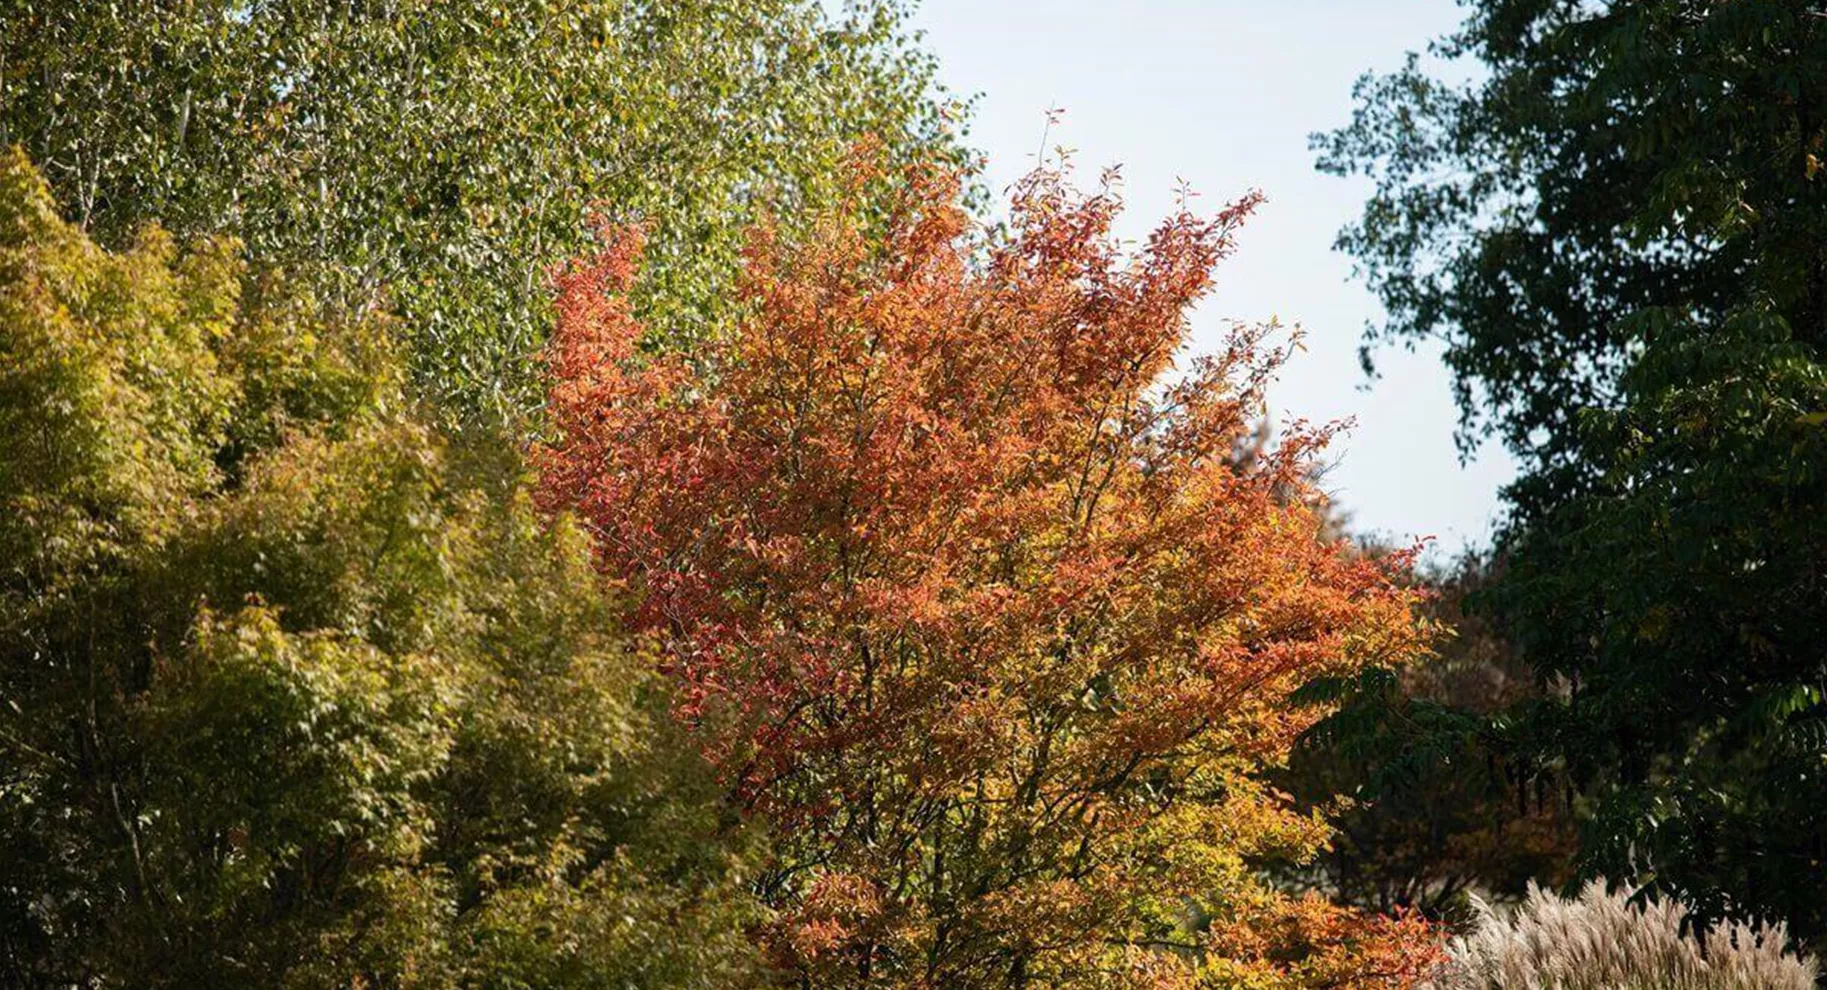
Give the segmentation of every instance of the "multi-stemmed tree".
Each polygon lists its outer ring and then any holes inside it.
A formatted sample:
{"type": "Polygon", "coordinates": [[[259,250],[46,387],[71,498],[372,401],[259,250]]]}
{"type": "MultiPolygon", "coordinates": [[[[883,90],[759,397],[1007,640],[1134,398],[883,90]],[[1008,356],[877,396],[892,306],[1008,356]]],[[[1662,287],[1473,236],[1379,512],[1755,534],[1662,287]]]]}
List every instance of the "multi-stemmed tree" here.
{"type": "Polygon", "coordinates": [[[655,639],[684,696],[680,710],[744,811],[770,822],[779,841],[758,888],[777,915],[761,936],[777,972],[802,987],[1083,987],[1400,982],[1426,965],[1426,931],[1276,894],[1252,867],[1253,856],[1308,853],[1326,839],[1324,821],[1297,813],[1258,776],[1318,714],[1286,702],[1304,680],[1414,656],[1422,641],[1393,558],[1371,561],[1327,536],[1308,481],[1310,457],[1330,431],[1298,428],[1242,468],[1235,452],[1252,440],[1265,386],[1284,356],[1259,329],[1236,328],[1221,351],[1171,374],[1185,339],[1188,307],[1205,293],[1253,199],[1206,218],[1176,214],[1131,258],[1108,232],[1119,202],[1108,190],[1082,199],[1044,172],[1020,185],[1005,237],[983,235],[957,206],[955,182],[944,171],[881,175],[860,167],[854,190],[886,178],[903,190],[885,214],[858,192],[801,243],[764,226],[748,248],[739,321],[689,356],[648,353],[627,296],[637,283],[639,237],[610,227],[604,249],[561,274],[550,408],[553,436],[539,459],[547,505],[579,511],[595,540],[600,570],[627,590],[629,622],[655,639]]]}

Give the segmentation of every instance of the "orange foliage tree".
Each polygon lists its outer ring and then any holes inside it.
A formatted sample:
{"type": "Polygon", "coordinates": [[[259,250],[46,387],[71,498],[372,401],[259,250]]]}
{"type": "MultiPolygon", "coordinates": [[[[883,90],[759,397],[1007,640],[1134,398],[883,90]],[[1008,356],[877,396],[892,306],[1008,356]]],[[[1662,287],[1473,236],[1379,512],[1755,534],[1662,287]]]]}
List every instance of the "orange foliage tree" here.
{"type": "Polygon", "coordinates": [[[1045,171],[1017,186],[1007,227],[986,233],[959,208],[955,176],[916,172],[886,215],[840,208],[797,245],[762,227],[748,249],[743,320],[693,354],[649,353],[625,297],[638,271],[639,236],[611,228],[600,253],[559,272],[549,443],[539,454],[547,506],[577,511],[596,535],[601,571],[625,586],[633,625],[655,637],[683,690],[682,710],[745,810],[774,824],[779,850],[758,886],[776,916],[759,936],[785,983],[809,987],[1401,986],[1430,958],[1434,936],[1417,922],[1364,917],[1270,890],[1249,865],[1258,855],[1301,855],[1326,841],[1324,821],[1297,813],[1258,777],[1320,713],[1287,704],[1288,692],[1312,677],[1402,661],[1423,645],[1394,561],[1367,561],[1325,536],[1308,469],[1331,429],[1296,428],[1262,456],[1239,459],[1261,415],[1263,389],[1287,353],[1261,328],[1236,327],[1221,351],[1174,372],[1192,304],[1205,293],[1254,197],[1205,219],[1182,210],[1130,256],[1110,232],[1120,205],[1109,181],[1087,196],[1045,171]]]}

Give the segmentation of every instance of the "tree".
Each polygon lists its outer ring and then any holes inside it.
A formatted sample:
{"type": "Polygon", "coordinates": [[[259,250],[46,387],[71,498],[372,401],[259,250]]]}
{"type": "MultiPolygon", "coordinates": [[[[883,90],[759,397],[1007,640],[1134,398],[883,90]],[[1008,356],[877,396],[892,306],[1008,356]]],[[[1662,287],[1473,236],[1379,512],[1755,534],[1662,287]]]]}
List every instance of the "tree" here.
{"type": "Polygon", "coordinates": [[[232,234],[246,241],[251,259],[312,283],[321,302],[369,305],[380,287],[400,313],[418,383],[467,416],[523,411],[540,399],[530,363],[549,322],[543,267],[588,245],[587,210],[600,201],[652,224],[653,275],[645,284],[656,335],[698,325],[722,303],[739,245],[733,234],[756,201],[819,203],[848,144],[869,133],[897,152],[949,148],[929,59],[904,38],[899,0],[864,0],[835,23],[816,0],[512,0],[168,0],[107,4],[0,1],[0,143],[20,143],[43,169],[70,217],[108,246],[124,246],[151,219],[180,236],[232,234]]]}
{"type": "Polygon", "coordinates": [[[1827,553],[1823,330],[1827,322],[1827,204],[1820,173],[1827,91],[1827,20],[1801,0],[1708,4],[1663,0],[1485,0],[1436,54],[1478,63],[1485,74],[1466,87],[1430,79],[1414,59],[1396,75],[1363,81],[1353,124],[1317,141],[1326,170],[1368,173],[1378,184],[1360,223],[1340,236],[1391,314],[1372,341],[1442,338],[1459,384],[1467,438],[1493,431],[1524,459],[1524,474],[1506,491],[1513,515],[1498,544],[1508,572],[1486,595],[1487,605],[1542,681],[1565,686],[1564,698],[1522,719],[1521,746],[1557,763],[1594,801],[1582,842],[1585,871],[1627,878],[1694,904],[1698,918],[1783,916],[1803,939],[1827,939],[1827,816],[1827,664],[1819,648],[1827,606],[1819,571],[1827,553]]]}
{"type": "Polygon", "coordinates": [[[1006,236],[986,238],[955,205],[956,181],[942,169],[886,173],[901,197],[883,216],[860,191],[883,176],[861,165],[842,209],[818,219],[805,243],[763,226],[748,247],[740,322],[691,356],[645,354],[631,303],[640,238],[610,226],[604,249],[562,273],[553,351],[552,441],[539,459],[545,504],[578,510],[596,539],[599,569],[629,590],[632,626],[655,636],[685,696],[681,710],[743,808],[773,825],[781,840],[757,886],[778,915],[761,937],[783,984],[830,987],[1401,985],[1428,964],[1428,929],[1275,894],[1251,865],[1258,855],[1311,853],[1327,835],[1322,819],[1297,813],[1258,776],[1319,713],[1288,705],[1287,694],[1310,677],[1405,659],[1421,647],[1397,560],[1369,561],[1324,538],[1306,469],[1330,430],[1297,428],[1245,470],[1234,467],[1282,354],[1260,329],[1238,328],[1222,352],[1165,381],[1186,334],[1185,316],[1256,201],[1250,197],[1207,219],[1176,214],[1126,263],[1108,229],[1120,205],[1110,189],[1082,198],[1045,172],[1019,186],[1006,236]]]}
{"type": "Polygon", "coordinates": [[[582,531],[534,511],[515,452],[473,438],[456,445],[425,424],[403,397],[403,374],[384,325],[333,320],[275,276],[248,296],[234,245],[214,242],[183,253],[155,226],[125,253],[107,253],[58,218],[45,185],[16,150],[0,158],[0,473],[0,984],[15,987],[725,987],[741,984],[753,958],[740,929],[759,918],[745,887],[751,840],[731,828],[712,778],[671,728],[665,690],[615,630],[612,604],[597,592],[582,531]]]}

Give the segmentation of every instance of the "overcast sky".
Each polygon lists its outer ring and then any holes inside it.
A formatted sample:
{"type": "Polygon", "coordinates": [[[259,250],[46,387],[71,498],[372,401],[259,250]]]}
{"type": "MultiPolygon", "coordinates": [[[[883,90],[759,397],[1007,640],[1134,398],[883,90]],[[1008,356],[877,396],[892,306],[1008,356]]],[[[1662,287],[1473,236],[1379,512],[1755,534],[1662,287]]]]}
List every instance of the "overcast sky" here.
{"type": "Polygon", "coordinates": [[[1307,331],[1308,352],[1297,356],[1272,396],[1279,418],[1326,420],[1353,415],[1358,425],[1339,445],[1326,485],[1353,516],[1355,528],[1399,539],[1432,535],[1443,553],[1485,540],[1495,511],[1497,490],[1514,472],[1507,455],[1489,445],[1471,465],[1460,465],[1452,440],[1456,416],[1446,375],[1434,351],[1380,353],[1381,380],[1366,383],[1355,352],[1366,321],[1380,315],[1376,300],[1349,276],[1350,260],[1331,251],[1334,235],[1360,208],[1367,187],[1315,173],[1307,135],[1348,120],[1351,85],[1360,72],[1396,68],[1406,53],[1459,23],[1453,0],[924,0],[916,22],[940,61],[943,81],[957,94],[981,94],[969,137],[989,158],[989,177],[998,191],[1033,165],[1048,107],[1066,111],[1047,142],[1073,148],[1079,173],[1089,183],[1106,164],[1122,164],[1129,211],[1122,234],[1138,238],[1173,207],[1175,187],[1184,178],[1211,209],[1254,187],[1269,199],[1240,237],[1240,251],[1220,269],[1216,294],[1196,313],[1194,347],[1212,346],[1227,319],[1298,321],[1307,331]]]}

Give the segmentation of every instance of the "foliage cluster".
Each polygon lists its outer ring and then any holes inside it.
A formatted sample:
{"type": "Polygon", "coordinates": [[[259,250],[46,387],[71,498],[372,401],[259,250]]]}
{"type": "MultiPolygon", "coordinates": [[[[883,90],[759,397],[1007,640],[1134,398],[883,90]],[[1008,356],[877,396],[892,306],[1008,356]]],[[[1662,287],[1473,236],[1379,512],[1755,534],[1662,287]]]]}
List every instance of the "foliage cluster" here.
{"type": "Polygon", "coordinates": [[[1690,902],[1700,918],[1784,916],[1803,940],[1827,941],[1827,660],[1820,648],[1827,616],[1827,431],[1827,175],[1827,19],[1809,2],[1697,3],[1684,0],[1479,0],[1459,33],[1435,46],[1435,55],[1477,64],[1474,81],[1458,86],[1431,77],[1416,58],[1394,75],[1365,78],[1352,124],[1316,140],[1324,169],[1369,175],[1377,186],[1360,221],[1340,237],[1390,314],[1370,342],[1440,340],[1458,380],[1468,442],[1493,432],[1523,459],[1523,474],[1506,492],[1512,515],[1497,549],[1504,569],[1480,603],[1543,684],[1562,688],[1512,710],[1510,755],[1583,796],[1581,867],[1690,902]]]}
{"type": "Polygon", "coordinates": [[[1350,679],[1318,679],[1301,688],[1302,698],[1333,701],[1339,706],[1296,745],[1286,772],[1272,778],[1306,807],[1326,809],[1335,832],[1325,851],[1304,866],[1282,865],[1277,874],[1297,888],[1319,890],[1346,903],[1385,912],[1407,907],[1460,926],[1474,917],[1473,898],[1508,900],[1523,896],[1531,883],[1554,887],[1569,880],[1575,851],[1574,809],[1567,793],[1517,754],[1507,737],[1514,711],[1539,701],[1542,692],[1532,673],[1485,615],[1467,611],[1467,601],[1493,580],[1489,563],[1474,554],[1444,568],[1426,568],[1416,576],[1427,595],[1419,608],[1434,628],[1431,653],[1403,669],[1371,668],[1350,679]]]}
{"type": "Polygon", "coordinates": [[[862,0],[836,21],[814,0],[147,0],[120,4],[0,0],[0,144],[19,143],[41,168],[74,220],[110,247],[126,246],[143,223],[155,220],[179,237],[228,234],[242,238],[253,261],[309,282],[321,303],[366,306],[384,289],[412,346],[404,353],[419,386],[464,415],[498,418],[535,407],[540,397],[530,362],[549,323],[545,267],[587,246],[587,213],[600,203],[653,226],[646,306],[655,334],[691,337],[725,309],[745,217],[764,199],[790,217],[831,195],[830,176],[852,140],[871,133],[894,155],[953,155],[928,57],[908,42],[899,0],[862,0]]]}
{"type": "Polygon", "coordinates": [[[47,186],[17,150],[0,167],[0,423],[13,439],[0,462],[0,544],[11,561],[0,585],[0,837],[0,973],[19,986],[728,986],[777,981],[822,986],[1408,986],[1432,959],[1431,930],[1276,893],[1252,867],[1257,856],[1310,856],[1327,830],[1260,780],[1318,713],[1287,704],[1303,679],[1400,661],[1421,646],[1397,560],[1362,559],[1332,536],[1303,479],[1326,430],[1298,432],[1240,465],[1280,352],[1250,329],[1176,386],[1155,390],[1249,200],[1209,220],[1177,215],[1132,264],[1119,264],[1112,193],[1081,199],[1044,174],[1022,189],[1013,234],[987,243],[969,226],[948,173],[924,173],[886,215],[875,212],[866,175],[803,247],[767,227],[749,250],[744,322],[693,356],[646,352],[628,297],[639,238],[627,230],[561,275],[551,445],[538,453],[543,511],[514,442],[477,430],[447,435],[413,398],[394,336],[377,313],[355,320],[273,275],[249,279],[232,241],[181,249],[157,226],[113,254],[57,215],[47,186]],[[631,647],[621,628],[653,636],[657,657],[631,647]]]}
{"type": "Polygon", "coordinates": [[[728,819],[713,780],[677,737],[649,662],[617,635],[578,527],[536,513],[515,451],[478,437],[454,446],[414,412],[386,326],[326,319],[308,299],[271,279],[245,297],[236,246],[218,241],[180,252],[161,229],[146,228],[130,251],[107,253],[57,216],[45,185],[17,150],[0,159],[0,652],[0,980],[10,987],[731,987],[751,971],[750,839],[728,819]]]}
{"type": "Polygon", "coordinates": [[[1260,776],[1321,713],[1287,700],[1306,679],[1401,663],[1422,648],[1400,555],[1368,559],[1331,537],[1307,475],[1329,429],[1297,429],[1242,468],[1235,454],[1255,436],[1263,390],[1284,357],[1259,328],[1237,327],[1224,348],[1162,385],[1185,340],[1187,308],[1204,294],[1253,198],[1206,218],[1177,213],[1128,258],[1109,231],[1121,204],[1108,188],[1084,197],[1045,171],[1018,186],[1005,232],[986,236],[957,205],[957,180],[943,169],[908,172],[883,224],[856,199],[820,219],[803,245],[764,227],[749,250],[741,323],[690,356],[645,354],[627,293],[637,274],[638,237],[610,228],[604,251],[563,274],[553,350],[552,443],[539,458],[547,504],[577,510],[595,536],[600,568],[633,592],[627,621],[656,637],[685,693],[681,711],[744,808],[777,824],[781,837],[758,888],[777,916],[762,935],[773,965],[812,987],[1400,985],[1426,968],[1432,936],[1423,925],[1370,918],[1275,891],[1251,865],[1261,855],[1310,856],[1326,839],[1324,819],[1298,812],[1260,776]]]}

